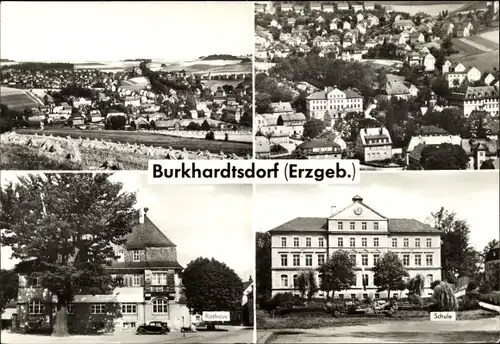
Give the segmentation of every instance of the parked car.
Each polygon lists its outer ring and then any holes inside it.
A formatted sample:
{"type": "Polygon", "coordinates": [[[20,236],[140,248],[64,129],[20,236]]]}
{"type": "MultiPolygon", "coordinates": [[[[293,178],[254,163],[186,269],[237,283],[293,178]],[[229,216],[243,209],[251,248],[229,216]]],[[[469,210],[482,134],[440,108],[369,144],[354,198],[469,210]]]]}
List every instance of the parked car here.
{"type": "Polygon", "coordinates": [[[138,327],[136,333],[139,334],[166,334],[171,331],[170,330],[167,323],[159,321],[152,321],[147,325],[142,325],[138,327]]]}

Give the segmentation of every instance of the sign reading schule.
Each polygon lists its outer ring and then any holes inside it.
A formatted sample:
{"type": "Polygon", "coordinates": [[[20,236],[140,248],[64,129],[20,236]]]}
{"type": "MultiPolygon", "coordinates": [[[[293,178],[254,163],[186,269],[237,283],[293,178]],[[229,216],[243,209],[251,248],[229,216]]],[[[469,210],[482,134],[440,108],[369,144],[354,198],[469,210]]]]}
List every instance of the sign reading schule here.
{"type": "Polygon", "coordinates": [[[213,183],[218,184],[247,183],[272,184],[279,183],[292,183],[303,184],[323,182],[330,184],[346,184],[359,183],[359,160],[313,160],[247,161],[208,161],[204,160],[192,161],[149,160],[149,184],[165,184],[182,182],[189,184],[200,184],[213,183]]]}

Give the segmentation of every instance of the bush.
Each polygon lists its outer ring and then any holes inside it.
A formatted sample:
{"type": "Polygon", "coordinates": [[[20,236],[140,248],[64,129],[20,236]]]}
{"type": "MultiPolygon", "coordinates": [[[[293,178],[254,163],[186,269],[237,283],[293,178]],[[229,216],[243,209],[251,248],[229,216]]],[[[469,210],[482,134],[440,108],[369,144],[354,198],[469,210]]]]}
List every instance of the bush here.
{"type": "Polygon", "coordinates": [[[482,294],[479,296],[479,300],[483,302],[495,305],[500,306],[500,293],[498,293],[490,292],[492,293],[482,294]]]}
{"type": "Polygon", "coordinates": [[[480,308],[478,299],[471,295],[467,294],[468,295],[465,295],[461,301],[459,306],[459,310],[463,311],[468,310],[475,310],[480,308]]]}
{"type": "Polygon", "coordinates": [[[408,302],[412,305],[421,306],[423,305],[423,301],[421,297],[419,295],[415,294],[410,294],[408,297],[408,302]]]}
{"type": "Polygon", "coordinates": [[[433,289],[442,282],[440,280],[436,280],[432,282],[430,286],[431,289],[433,289]]]}
{"type": "Polygon", "coordinates": [[[304,303],[300,296],[289,293],[279,293],[265,303],[265,309],[269,312],[280,309],[281,310],[295,307],[304,305],[304,303]]]}
{"type": "Polygon", "coordinates": [[[494,289],[492,285],[487,281],[484,281],[479,287],[478,291],[482,294],[486,294],[490,293],[494,289]]]}
{"type": "Polygon", "coordinates": [[[330,314],[334,314],[334,316],[336,316],[346,312],[346,308],[344,304],[328,302],[325,305],[325,312],[330,314]]]}
{"type": "Polygon", "coordinates": [[[210,131],[206,134],[205,139],[208,140],[215,140],[215,136],[214,132],[210,131]]]}
{"type": "Polygon", "coordinates": [[[468,283],[466,290],[468,292],[472,291],[478,288],[477,287],[476,282],[472,281],[468,283]]]}
{"type": "Polygon", "coordinates": [[[458,303],[457,299],[454,294],[453,290],[450,284],[442,281],[441,283],[434,288],[433,298],[434,298],[436,304],[440,311],[456,311],[458,307],[458,303]]]}

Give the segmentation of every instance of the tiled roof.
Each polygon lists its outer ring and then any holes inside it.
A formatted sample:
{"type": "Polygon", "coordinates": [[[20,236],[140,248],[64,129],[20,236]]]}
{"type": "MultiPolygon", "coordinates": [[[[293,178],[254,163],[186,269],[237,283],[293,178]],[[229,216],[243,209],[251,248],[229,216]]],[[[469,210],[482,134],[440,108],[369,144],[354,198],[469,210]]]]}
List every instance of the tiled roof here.
{"type": "Polygon", "coordinates": [[[386,88],[382,90],[388,95],[392,95],[409,94],[410,92],[408,88],[404,85],[404,83],[396,81],[390,81],[386,83],[385,87],[386,88]]]}
{"type": "Polygon", "coordinates": [[[294,113],[289,113],[281,115],[280,116],[281,118],[284,122],[289,121],[304,121],[306,120],[306,116],[302,113],[298,112],[294,113]]]}
{"type": "Polygon", "coordinates": [[[340,145],[336,143],[332,140],[327,138],[314,138],[312,139],[304,142],[299,145],[298,148],[304,149],[308,149],[326,147],[339,147],[340,149],[340,145]]]}
{"type": "Polygon", "coordinates": [[[144,223],[136,225],[133,229],[131,233],[127,235],[126,240],[127,240],[125,246],[129,249],[145,249],[145,247],[176,247],[154,223],[145,215],[144,218],[144,223]]]}
{"type": "Polygon", "coordinates": [[[273,102],[275,103],[271,103],[269,107],[272,113],[281,112],[293,112],[293,110],[290,103],[288,102],[273,102]]]}
{"type": "Polygon", "coordinates": [[[414,136],[411,138],[407,148],[407,152],[416,151],[416,146],[423,145],[422,150],[426,146],[431,145],[435,146],[446,143],[456,145],[460,145],[461,137],[457,135],[440,135],[438,136],[414,136]]]}
{"type": "MultiPolygon", "coordinates": [[[[326,232],[328,228],[326,218],[310,217],[298,217],[275,228],[268,232],[314,232],[318,231],[322,232],[326,232]]],[[[393,233],[440,233],[440,231],[415,219],[388,219],[388,232],[393,233]]]]}
{"type": "Polygon", "coordinates": [[[138,268],[142,269],[149,268],[183,268],[177,261],[168,261],[162,260],[160,261],[149,261],[127,262],[114,262],[108,269],[133,269],[138,268]]]}
{"type": "Polygon", "coordinates": [[[266,138],[262,136],[256,136],[255,139],[255,149],[256,153],[269,153],[270,151],[270,147],[269,140],[266,138]]]}

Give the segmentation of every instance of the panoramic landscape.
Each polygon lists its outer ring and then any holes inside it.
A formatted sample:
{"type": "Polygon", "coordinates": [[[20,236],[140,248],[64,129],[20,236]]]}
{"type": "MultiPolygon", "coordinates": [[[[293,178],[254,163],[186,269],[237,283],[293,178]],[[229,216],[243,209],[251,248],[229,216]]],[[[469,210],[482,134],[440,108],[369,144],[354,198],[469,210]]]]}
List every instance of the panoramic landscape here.
{"type": "Polygon", "coordinates": [[[299,2],[295,1],[273,2],[256,2],[255,9],[255,156],[262,159],[334,159],[353,158],[361,160],[361,170],[474,170],[499,168],[499,22],[498,1],[449,1],[299,2]]]}
{"type": "Polygon", "coordinates": [[[3,210],[0,272],[2,327],[1,340],[3,344],[38,343],[208,343],[252,343],[254,339],[253,269],[254,264],[251,220],[252,185],[149,185],[146,172],[84,173],[19,173],[2,171],[1,206],[3,210]],[[229,316],[223,320],[206,318],[204,312],[226,312],[229,316]],[[15,188],[16,192],[30,197],[11,198],[6,197],[15,188]],[[232,215],[223,217],[217,214],[220,206],[232,215]],[[41,207],[36,221],[31,216],[32,210],[41,207]],[[197,217],[189,216],[193,206],[198,208],[197,217]],[[218,202],[209,204],[216,193],[218,202]],[[73,228],[59,235],[61,228],[73,228]],[[77,235],[83,237],[77,241],[70,239],[77,235]],[[45,189],[40,197],[39,186],[45,189]],[[232,225],[237,218],[238,228],[232,225]],[[35,261],[26,256],[38,257],[35,261]],[[79,223],[88,224],[82,228],[79,223]]]}
{"type": "Polygon", "coordinates": [[[221,3],[194,4],[123,4],[111,3],[70,5],[11,3],[2,5],[2,54],[0,64],[0,104],[2,169],[35,170],[146,169],[148,159],[247,159],[252,157],[253,125],[252,50],[253,24],[251,20],[252,4],[234,3],[224,7],[226,14],[221,14],[221,3]],[[116,25],[108,22],[109,32],[105,35],[76,21],[85,19],[84,15],[65,21],[71,29],[63,33],[70,39],[80,36],[86,38],[74,49],[61,48],[55,40],[51,47],[20,43],[32,40],[29,34],[19,35],[19,27],[36,27],[38,34],[50,36],[57,24],[51,19],[56,16],[70,18],[75,10],[117,21],[116,25]],[[155,39],[155,32],[182,31],[165,47],[155,39]],[[136,28],[117,29],[128,16],[132,22],[145,22],[138,32],[136,28]],[[222,28],[206,26],[203,19],[207,15],[224,27],[231,28],[229,36],[222,28]],[[24,11],[31,11],[25,23],[14,18],[24,11]],[[175,20],[165,21],[161,13],[176,13],[175,20]],[[118,7],[122,14],[120,18],[113,16],[118,7]],[[110,35],[120,38],[109,42],[110,35]],[[136,40],[139,44],[130,44],[130,39],[136,40]],[[98,49],[87,49],[89,44],[98,49]]]}
{"type": "Polygon", "coordinates": [[[254,229],[256,233],[256,296],[257,338],[259,343],[495,343],[500,339],[500,255],[498,209],[499,175],[494,170],[471,173],[415,173],[365,173],[358,186],[295,185],[293,189],[285,185],[257,185],[254,197],[254,229]],[[432,321],[431,312],[454,312],[456,318],[451,321],[432,321]]]}

